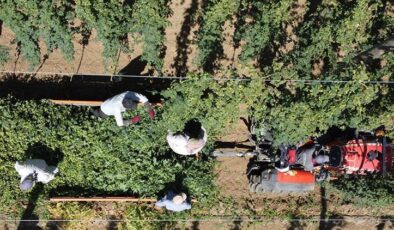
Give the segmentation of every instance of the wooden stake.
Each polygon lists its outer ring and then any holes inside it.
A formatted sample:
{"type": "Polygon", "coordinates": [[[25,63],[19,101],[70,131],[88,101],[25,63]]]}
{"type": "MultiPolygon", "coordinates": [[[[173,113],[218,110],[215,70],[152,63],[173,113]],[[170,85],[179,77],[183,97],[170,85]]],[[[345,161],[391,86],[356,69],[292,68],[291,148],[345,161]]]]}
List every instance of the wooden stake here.
{"type": "Polygon", "coordinates": [[[126,197],[54,197],[49,199],[52,202],[84,202],[155,202],[158,200],[155,198],[144,198],[126,197]]]}
{"type": "Polygon", "coordinates": [[[74,100],[51,100],[53,99],[49,100],[54,104],[63,105],[67,105],[84,106],[99,106],[104,102],[102,101],[92,101],[74,100]]]}
{"type": "MultiPolygon", "coordinates": [[[[54,104],[61,105],[67,105],[84,106],[99,106],[104,102],[102,101],[95,101],[77,100],[60,100],[50,99],[50,102],[54,104]]],[[[160,107],[163,105],[160,103],[152,103],[152,106],[156,106],[160,107]]],[[[140,103],[139,103],[140,106],[144,104],[140,103]]]]}
{"type": "MultiPolygon", "coordinates": [[[[126,197],[54,197],[49,199],[52,202],[133,202],[140,203],[138,202],[148,203],[155,202],[158,200],[155,198],[146,198],[126,197]]],[[[197,202],[197,200],[192,198],[192,202],[197,202]]]]}

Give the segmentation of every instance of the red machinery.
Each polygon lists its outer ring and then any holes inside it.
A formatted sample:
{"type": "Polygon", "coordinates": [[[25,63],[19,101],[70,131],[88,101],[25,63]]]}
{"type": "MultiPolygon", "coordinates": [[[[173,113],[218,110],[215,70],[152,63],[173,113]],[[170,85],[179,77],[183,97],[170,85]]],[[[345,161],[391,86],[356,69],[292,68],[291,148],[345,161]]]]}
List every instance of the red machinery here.
{"type": "Polygon", "coordinates": [[[368,173],[380,173],[384,174],[389,171],[392,171],[393,167],[393,151],[392,146],[387,144],[385,137],[381,138],[375,138],[375,140],[366,140],[362,139],[352,140],[348,141],[345,145],[339,146],[338,145],[329,147],[329,156],[334,155],[339,152],[340,156],[339,161],[337,165],[329,165],[325,168],[330,171],[339,171],[343,173],[350,174],[357,174],[364,175],[368,173]]]}
{"type": "Polygon", "coordinates": [[[262,135],[258,138],[252,133],[250,140],[254,145],[253,151],[244,153],[214,151],[214,156],[253,156],[249,163],[247,173],[250,191],[255,192],[297,192],[312,191],[314,188],[315,180],[319,181],[328,179],[330,174],[337,176],[345,174],[352,174],[365,175],[371,173],[377,173],[384,174],[393,170],[393,146],[387,143],[386,139],[381,133],[378,135],[374,132],[361,132],[357,134],[357,137],[341,143],[341,138],[334,136],[335,141],[328,144],[322,145],[310,141],[303,145],[313,149],[313,154],[310,155],[310,160],[316,168],[312,171],[305,171],[303,165],[297,164],[297,157],[298,151],[294,148],[289,148],[285,151],[287,154],[287,159],[290,165],[290,170],[286,172],[280,172],[275,167],[275,162],[278,163],[278,151],[272,149],[272,138],[262,135]],[[330,161],[317,165],[314,158],[319,155],[327,155],[330,161]]]}
{"type": "MultiPolygon", "coordinates": [[[[291,170],[287,172],[280,172],[274,168],[273,168],[263,170],[259,175],[255,173],[249,174],[249,187],[251,192],[298,192],[313,191],[315,183],[315,177],[313,173],[305,171],[299,169],[291,170]]],[[[259,169],[256,170],[259,171],[259,169]]]]}

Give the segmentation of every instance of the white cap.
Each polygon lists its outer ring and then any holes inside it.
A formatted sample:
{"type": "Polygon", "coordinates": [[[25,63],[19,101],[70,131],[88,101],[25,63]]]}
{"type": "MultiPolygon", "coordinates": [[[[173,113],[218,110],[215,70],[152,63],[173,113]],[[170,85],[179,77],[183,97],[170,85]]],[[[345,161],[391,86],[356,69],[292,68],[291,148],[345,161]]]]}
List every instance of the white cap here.
{"type": "Polygon", "coordinates": [[[174,204],[178,205],[183,203],[185,201],[187,197],[185,193],[181,193],[179,194],[175,196],[174,196],[172,200],[174,204]]]}

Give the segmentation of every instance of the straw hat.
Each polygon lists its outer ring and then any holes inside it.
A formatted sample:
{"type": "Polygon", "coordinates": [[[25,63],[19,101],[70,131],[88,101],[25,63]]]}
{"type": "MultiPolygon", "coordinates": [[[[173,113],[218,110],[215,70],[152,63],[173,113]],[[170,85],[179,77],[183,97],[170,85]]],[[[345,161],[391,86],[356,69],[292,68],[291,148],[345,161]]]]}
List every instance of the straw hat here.
{"type": "Polygon", "coordinates": [[[178,205],[183,203],[185,201],[187,197],[185,193],[181,193],[179,194],[175,196],[174,196],[172,200],[174,204],[178,205]]]}

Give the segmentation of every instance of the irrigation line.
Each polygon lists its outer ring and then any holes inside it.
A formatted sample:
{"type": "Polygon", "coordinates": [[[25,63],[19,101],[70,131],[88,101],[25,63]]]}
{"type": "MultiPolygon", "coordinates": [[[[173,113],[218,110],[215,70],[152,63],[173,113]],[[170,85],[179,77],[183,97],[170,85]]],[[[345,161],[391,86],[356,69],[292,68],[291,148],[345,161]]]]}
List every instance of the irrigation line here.
{"type": "MultiPolygon", "coordinates": [[[[347,217],[347,219],[339,219],[341,218],[333,219],[323,219],[319,218],[301,219],[258,219],[226,218],[203,218],[197,219],[199,218],[193,219],[154,219],[150,220],[142,219],[122,219],[124,220],[116,219],[92,219],[88,220],[84,219],[77,220],[79,219],[55,219],[51,220],[47,219],[47,220],[40,219],[39,222],[235,222],[239,221],[242,222],[261,222],[268,221],[275,222],[273,221],[292,222],[315,222],[319,221],[328,222],[335,222],[339,221],[343,222],[356,220],[359,221],[361,220],[366,221],[371,221],[372,219],[378,221],[390,221],[394,220],[394,218],[382,218],[374,217],[376,218],[366,217],[347,217]]],[[[6,219],[0,220],[0,222],[30,222],[35,220],[6,219]]]]}
{"type": "MultiPolygon", "coordinates": [[[[37,75],[58,75],[69,76],[71,77],[76,75],[91,76],[105,76],[116,77],[132,78],[153,79],[160,79],[181,80],[185,80],[189,78],[185,77],[181,77],[159,76],[151,76],[133,75],[111,74],[86,73],[67,73],[45,72],[41,72],[35,73],[37,72],[19,71],[0,71],[0,74],[14,74],[37,75]]],[[[261,79],[261,81],[266,82],[293,82],[309,84],[321,83],[321,84],[325,83],[334,84],[356,83],[363,84],[394,84],[394,81],[385,81],[371,80],[367,81],[363,80],[326,80],[304,79],[261,79]]],[[[251,81],[251,78],[206,78],[210,80],[225,81],[251,81]]],[[[273,76],[271,75],[267,75],[266,77],[273,76]]]]}

